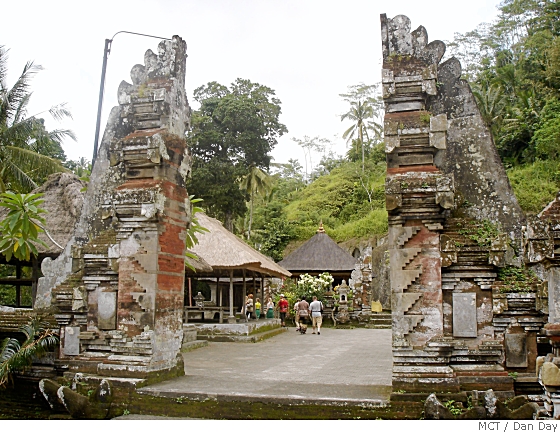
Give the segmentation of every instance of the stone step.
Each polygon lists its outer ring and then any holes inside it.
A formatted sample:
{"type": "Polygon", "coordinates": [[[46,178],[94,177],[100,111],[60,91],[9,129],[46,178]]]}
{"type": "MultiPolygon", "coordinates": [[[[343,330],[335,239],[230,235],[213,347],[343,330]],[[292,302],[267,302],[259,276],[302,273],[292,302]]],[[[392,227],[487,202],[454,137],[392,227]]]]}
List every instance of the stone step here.
{"type": "Polygon", "coordinates": [[[265,332],[260,332],[252,334],[247,335],[229,334],[216,334],[214,335],[210,334],[206,335],[198,334],[197,339],[202,341],[217,342],[250,342],[255,343],[264,340],[282,333],[290,329],[286,327],[279,327],[265,332]]]}
{"type": "Polygon", "coordinates": [[[208,346],[208,341],[206,340],[196,340],[194,341],[186,342],[182,344],[180,352],[188,352],[198,348],[208,346]]]}

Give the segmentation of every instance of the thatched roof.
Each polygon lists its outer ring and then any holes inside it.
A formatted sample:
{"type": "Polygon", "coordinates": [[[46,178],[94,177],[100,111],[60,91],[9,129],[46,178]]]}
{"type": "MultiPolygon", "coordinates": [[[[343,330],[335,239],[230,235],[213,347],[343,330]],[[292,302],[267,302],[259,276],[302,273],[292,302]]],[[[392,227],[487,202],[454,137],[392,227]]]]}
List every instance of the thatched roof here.
{"type": "MultiPolygon", "coordinates": [[[[65,172],[52,174],[43,185],[33,191],[33,193],[43,193],[43,198],[44,202],[41,206],[47,213],[42,214],[46,221],[45,225],[49,233],[58,244],[64,247],[70,239],[74,232],[75,225],[79,217],[84,199],[84,193],[82,191],[86,184],[75,175],[71,173],[65,172]]],[[[37,247],[39,254],[46,255],[57,255],[62,252],[43,232],[38,237],[47,244],[49,248],[39,245],[37,247]]],[[[6,208],[0,207],[0,218],[4,218],[8,211],[6,208]]]]}
{"type": "Polygon", "coordinates": [[[215,270],[231,270],[244,269],[275,277],[291,277],[290,272],[276,264],[270,259],[249,246],[232,233],[227,230],[219,221],[202,213],[197,213],[199,224],[210,231],[203,233],[197,235],[199,242],[191,251],[201,258],[215,270]]]}
{"type": "Polygon", "coordinates": [[[356,259],[351,255],[339,246],[323,231],[322,226],[314,236],[277,264],[293,272],[348,272],[354,270],[356,263],[356,259]]]}
{"type": "MultiPolygon", "coordinates": [[[[186,257],[186,260],[187,264],[188,264],[194,268],[194,273],[209,273],[213,271],[212,267],[208,264],[205,260],[198,256],[194,257],[196,258],[186,257]]],[[[188,267],[186,269],[187,273],[191,273],[192,269],[188,267]]]]}

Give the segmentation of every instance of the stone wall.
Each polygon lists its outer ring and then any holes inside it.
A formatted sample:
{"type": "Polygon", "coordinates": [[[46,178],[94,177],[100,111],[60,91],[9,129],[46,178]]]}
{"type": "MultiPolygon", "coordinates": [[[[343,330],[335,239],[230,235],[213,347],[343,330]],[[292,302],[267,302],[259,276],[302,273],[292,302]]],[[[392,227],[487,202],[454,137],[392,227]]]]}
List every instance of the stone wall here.
{"type": "Polygon", "coordinates": [[[180,368],[177,357],[182,341],[182,315],[184,291],[185,234],[190,218],[190,203],[184,183],[192,165],[185,139],[185,132],[189,124],[190,111],[185,92],[186,43],[176,35],[172,40],[160,42],[157,54],[147,50],[143,65],[135,65],[131,71],[132,84],[122,81],[118,91],[119,106],[112,109],[90,180],[81,216],[74,235],[61,255],[54,261],[46,260],[42,267],[44,277],[39,280],[37,308],[53,308],[61,329],[60,362],[69,366],[70,370],[113,376],[149,377],[151,373],[180,368]]]}

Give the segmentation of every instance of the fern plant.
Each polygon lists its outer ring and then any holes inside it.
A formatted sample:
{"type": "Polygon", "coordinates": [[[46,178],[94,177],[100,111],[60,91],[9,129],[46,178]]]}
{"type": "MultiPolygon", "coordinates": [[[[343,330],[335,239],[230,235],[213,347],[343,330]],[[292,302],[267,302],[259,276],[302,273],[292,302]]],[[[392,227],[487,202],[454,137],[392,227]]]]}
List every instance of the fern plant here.
{"type": "Polygon", "coordinates": [[[48,328],[48,324],[34,318],[31,322],[20,327],[19,331],[25,335],[26,339],[21,344],[18,339],[9,337],[4,339],[0,342],[0,388],[5,386],[12,378],[13,373],[17,371],[21,371],[31,366],[33,358],[42,356],[55,347],[59,343],[59,338],[52,329],[48,328]]]}

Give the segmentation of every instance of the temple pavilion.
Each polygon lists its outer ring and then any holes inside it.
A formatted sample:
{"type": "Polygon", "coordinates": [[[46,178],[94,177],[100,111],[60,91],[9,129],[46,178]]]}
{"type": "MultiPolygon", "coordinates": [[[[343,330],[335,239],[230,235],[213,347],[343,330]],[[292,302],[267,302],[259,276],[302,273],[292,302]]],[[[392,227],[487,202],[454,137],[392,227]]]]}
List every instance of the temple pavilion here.
{"type": "Polygon", "coordinates": [[[308,274],[316,276],[324,272],[330,273],[334,279],[333,286],[340,285],[343,279],[347,282],[356,266],[357,260],[350,254],[342,248],[333,240],[328,235],[325,231],[322,222],[315,235],[281,261],[277,263],[290,272],[295,280],[302,274],[308,274]]]}

